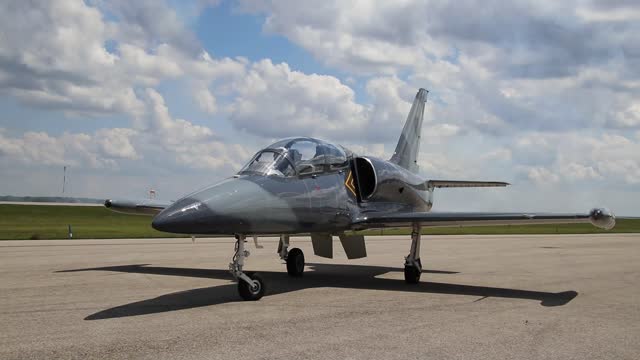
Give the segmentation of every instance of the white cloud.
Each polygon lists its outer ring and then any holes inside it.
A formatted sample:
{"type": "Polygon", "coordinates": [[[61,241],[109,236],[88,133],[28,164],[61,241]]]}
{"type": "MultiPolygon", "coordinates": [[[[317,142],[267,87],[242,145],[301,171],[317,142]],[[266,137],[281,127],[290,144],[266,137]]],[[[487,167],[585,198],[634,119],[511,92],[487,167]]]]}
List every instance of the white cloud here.
{"type": "MultiPolygon", "coordinates": [[[[372,104],[369,111],[370,123],[368,126],[368,130],[379,135],[387,135],[386,129],[397,127],[397,134],[399,135],[410,108],[413,97],[418,89],[412,89],[410,85],[396,77],[379,77],[370,79],[366,84],[366,91],[371,99],[372,104]]],[[[383,136],[375,136],[379,138],[383,136]]]]}
{"type": "Polygon", "coordinates": [[[6,36],[0,36],[0,91],[15,97],[26,105],[64,111],[86,121],[98,114],[124,115],[132,120],[132,128],[99,129],[92,133],[65,133],[59,136],[52,136],[44,132],[29,132],[13,138],[2,134],[1,152],[6,162],[9,158],[20,163],[49,165],[72,164],[91,168],[118,167],[121,160],[139,160],[165,156],[181,166],[196,168],[217,168],[238,164],[238,159],[226,154],[245,155],[244,150],[235,145],[226,145],[216,139],[212,130],[183,119],[172,118],[161,94],[152,88],[165,80],[175,79],[186,80],[202,110],[210,114],[216,112],[218,102],[209,87],[213,82],[222,81],[227,83],[215,88],[228,93],[231,82],[245,74],[246,59],[213,58],[199,46],[196,37],[185,28],[174,11],[163,2],[148,1],[134,2],[116,1],[106,2],[96,1],[97,8],[80,0],[54,1],[35,4],[14,1],[0,12],[0,31],[6,36]],[[159,147],[161,154],[154,153],[159,147]]]}
{"type": "Polygon", "coordinates": [[[636,127],[640,126],[640,103],[633,103],[626,108],[622,111],[617,112],[614,122],[622,127],[636,127]]]}
{"type": "Polygon", "coordinates": [[[101,129],[96,132],[93,140],[97,143],[103,153],[107,156],[113,158],[129,159],[134,160],[140,158],[131,142],[133,137],[136,135],[136,131],[132,129],[120,128],[112,128],[110,129],[101,129]]]}
{"type": "Polygon", "coordinates": [[[138,116],[144,106],[136,94],[141,88],[158,85],[162,80],[179,79],[192,80],[194,89],[206,111],[211,111],[215,96],[210,93],[204,99],[203,87],[217,79],[226,79],[243,73],[246,59],[212,59],[199,45],[193,34],[185,29],[173,10],[160,1],[127,1],[99,2],[100,8],[93,7],[80,0],[54,0],[35,4],[15,0],[0,13],[0,31],[11,36],[0,36],[0,91],[16,97],[28,105],[88,115],[111,113],[138,116]],[[104,7],[116,20],[107,20],[101,11],[104,7]]]}
{"type": "Polygon", "coordinates": [[[282,137],[300,135],[309,135],[339,137],[347,137],[363,126],[366,120],[365,108],[355,102],[355,94],[351,88],[343,84],[336,77],[313,74],[308,75],[301,72],[291,70],[286,63],[274,64],[269,60],[263,60],[253,64],[244,78],[237,83],[235,90],[237,95],[233,103],[228,109],[232,123],[240,130],[266,137],[282,137]]]}
{"type": "Polygon", "coordinates": [[[587,166],[582,164],[576,163],[570,163],[561,167],[565,178],[572,180],[579,180],[600,179],[601,175],[591,166],[587,166]]]}
{"type": "MultiPolygon", "coordinates": [[[[448,106],[445,114],[488,134],[509,133],[519,130],[567,130],[587,127],[618,126],[614,109],[627,109],[640,94],[640,76],[637,70],[640,50],[635,40],[640,30],[632,15],[640,11],[636,3],[622,2],[580,1],[572,3],[556,2],[512,2],[467,0],[454,4],[440,1],[412,0],[379,3],[373,2],[357,2],[346,6],[338,1],[325,1],[321,6],[282,0],[240,1],[241,10],[266,15],[264,28],[267,33],[281,34],[310,52],[320,61],[348,72],[373,75],[408,73],[412,88],[427,87],[448,106]],[[595,22],[585,18],[583,14],[608,14],[605,18],[595,22]],[[452,108],[466,108],[466,114],[452,108]]],[[[640,126],[632,117],[624,117],[625,126],[640,126]]],[[[434,107],[434,114],[443,111],[434,107]]]]}
{"type": "MultiPolygon", "coordinates": [[[[217,1],[185,4],[177,12],[164,1],[55,0],[35,3],[14,0],[0,6],[0,95],[19,100],[17,107],[42,108],[94,124],[78,126],[86,131],[45,132],[58,124],[43,124],[24,132],[4,123],[9,130],[0,131],[0,162],[18,180],[17,167],[34,172],[69,164],[78,169],[101,169],[87,192],[109,187],[103,177],[116,174],[118,184],[146,181],[150,177],[203,184],[215,180],[238,168],[260,144],[282,136],[309,135],[343,142],[358,153],[386,157],[394,147],[418,87],[431,90],[426,108],[420,164],[423,176],[458,179],[496,179],[523,183],[523,193],[560,189],[551,201],[561,208],[572,195],[590,198],[628,190],[640,183],[640,113],[637,104],[640,91],[637,3],[620,1],[537,2],[463,1],[452,3],[424,0],[408,0],[380,3],[327,1],[310,6],[302,1],[241,1],[242,9],[265,16],[264,36],[282,35],[317,58],[334,76],[301,72],[293,57],[280,64],[268,59],[279,50],[262,54],[266,59],[252,63],[240,53],[235,57],[218,58],[204,49],[190,27],[205,6],[217,5],[217,1]],[[110,120],[132,122],[109,129],[110,120]]],[[[465,196],[453,202],[467,206],[465,196]]],[[[537,204],[538,195],[530,195],[531,204],[537,204]]]]}
{"type": "Polygon", "coordinates": [[[617,22],[640,21],[640,9],[633,8],[630,3],[628,7],[599,8],[596,9],[587,7],[577,8],[576,13],[580,18],[588,22],[617,22]]]}
{"type": "Polygon", "coordinates": [[[4,7],[0,14],[0,27],[5,35],[0,37],[0,71],[3,75],[0,90],[14,96],[31,105],[84,112],[95,112],[99,113],[107,111],[135,112],[139,104],[130,85],[120,76],[115,76],[114,72],[121,62],[116,54],[110,53],[104,45],[107,40],[107,27],[100,12],[81,1],[50,1],[36,4],[38,8],[34,8],[34,4],[20,1],[12,1],[10,5],[4,7]]]}
{"type": "Polygon", "coordinates": [[[84,166],[90,168],[105,168],[117,166],[116,160],[124,158],[135,159],[137,155],[128,139],[132,134],[129,129],[100,129],[93,135],[81,133],[66,133],[56,137],[43,132],[26,132],[20,137],[13,138],[6,135],[4,131],[0,132],[0,159],[11,164],[58,166],[66,165],[75,166],[84,166]]]}
{"type": "Polygon", "coordinates": [[[481,159],[485,161],[510,161],[512,158],[512,153],[510,149],[506,148],[500,148],[488,152],[480,156],[480,160],[481,159]]]}
{"type": "Polygon", "coordinates": [[[581,181],[605,181],[610,184],[636,184],[640,182],[640,141],[615,134],[606,133],[596,134],[577,133],[544,134],[536,133],[522,138],[516,141],[518,152],[515,159],[519,165],[525,164],[530,179],[536,181],[549,174],[558,181],[572,182],[581,181]]]}
{"type": "Polygon", "coordinates": [[[411,20],[404,23],[394,22],[400,14],[411,11],[410,2],[355,2],[346,7],[340,1],[328,1],[312,6],[303,3],[283,1],[241,1],[241,7],[248,12],[265,12],[267,16],[264,26],[265,32],[282,34],[295,43],[305,48],[327,64],[345,69],[355,73],[368,74],[395,73],[397,68],[408,67],[424,59],[426,52],[430,54],[441,50],[441,45],[437,44],[428,35],[412,32],[411,20]]]}
{"type": "Polygon", "coordinates": [[[6,130],[0,131],[0,159],[12,163],[53,166],[68,165],[76,167],[117,169],[122,160],[153,161],[167,167],[173,167],[197,169],[237,169],[250,155],[243,146],[221,142],[210,128],[194,124],[186,120],[173,118],[170,114],[162,95],[152,89],[147,89],[144,99],[145,108],[138,122],[139,129],[118,128],[100,129],[93,134],[79,133],[65,133],[56,137],[43,132],[27,132],[19,137],[6,136],[6,130]]]}
{"type": "Polygon", "coordinates": [[[528,178],[536,184],[539,185],[546,186],[551,185],[556,183],[560,180],[559,176],[548,169],[543,167],[530,167],[526,169],[528,178]]]}
{"type": "Polygon", "coordinates": [[[208,88],[202,86],[202,88],[195,90],[195,97],[198,104],[201,109],[207,113],[214,114],[217,110],[217,104],[216,99],[209,90],[208,88]]]}
{"type": "Polygon", "coordinates": [[[186,120],[172,117],[161,94],[152,89],[146,89],[146,99],[147,111],[140,123],[142,127],[141,141],[160,147],[163,151],[161,156],[174,159],[175,164],[182,167],[201,169],[215,169],[227,166],[238,168],[241,162],[245,161],[249,154],[242,146],[219,141],[213,131],[208,127],[196,125],[186,120]]]}

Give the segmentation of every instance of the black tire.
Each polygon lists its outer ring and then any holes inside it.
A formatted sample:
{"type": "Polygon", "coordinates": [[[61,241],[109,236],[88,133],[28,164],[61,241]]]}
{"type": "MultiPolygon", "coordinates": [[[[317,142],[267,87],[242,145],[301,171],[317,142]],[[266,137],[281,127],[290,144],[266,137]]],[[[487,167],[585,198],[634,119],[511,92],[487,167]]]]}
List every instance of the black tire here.
{"type": "Polygon", "coordinates": [[[405,282],[409,284],[415,284],[419,283],[421,272],[419,269],[413,266],[406,266],[405,264],[404,271],[405,282]]]}
{"type": "Polygon", "coordinates": [[[298,248],[294,248],[289,251],[286,262],[287,262],[287,271],[290,276],[295,277],[299,277],[303,275],[305,263],[304,255],[302,250],[298,248]]]}
{"type": "Polygon", "coordinates": [[[242,299],[246,301],[256,301],[262,298],[265,293],[265,284],[262,278],[258,274],[252,273],[245,274],[253,280],[258,282],[258,287],[254,288],[249,284],[241,279],[239,279],[238,286],[238,291],[242,299]]]}

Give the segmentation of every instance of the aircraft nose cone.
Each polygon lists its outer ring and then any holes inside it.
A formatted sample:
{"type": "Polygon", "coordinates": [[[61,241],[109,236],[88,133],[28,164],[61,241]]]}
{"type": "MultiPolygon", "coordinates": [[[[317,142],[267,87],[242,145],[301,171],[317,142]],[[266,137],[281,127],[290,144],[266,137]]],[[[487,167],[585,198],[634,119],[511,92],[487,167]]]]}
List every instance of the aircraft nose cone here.
{"type": "MultiPolygon", "coordinates": [[[[282,187],[277,191],[273,190],[273,186],[277,185],[282,186],[262,177],[256,178],[232,178],[193,193],[184,198],[179,200],[158,214],[152,221],[152,227],[159,231],[182,234],[209,234],[213,235],[252,234],[259,233],[263,234],[289,232],[299,224],[299,219],[288,201],[279,197],[280,191],[291,198],[291,190],[282,187]]],[[[303,190],[299,190],[298,200],[304,210],[309,204],[307,195],[303,190]]]]}
{"type": "Polygon", "coordinates": [[[205,222],[207,217],[211,215],[209,209],[199,200],[190,198],[186,198],[178,201],[167,208],[154,217],[152,223],[152,227],[159,231],[175,233],[191,234],[198,232],[198,224],[205,222]]]}

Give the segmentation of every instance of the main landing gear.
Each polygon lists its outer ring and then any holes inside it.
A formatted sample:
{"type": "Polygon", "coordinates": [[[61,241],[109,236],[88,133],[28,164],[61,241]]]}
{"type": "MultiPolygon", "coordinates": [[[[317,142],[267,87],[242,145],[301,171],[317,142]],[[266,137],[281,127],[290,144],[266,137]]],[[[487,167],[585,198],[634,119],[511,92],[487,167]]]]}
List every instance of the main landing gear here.
{"type": "Polygon", "coordinates": [[[288,249],[289,245],[289,235],[281,235],[279,244],[278,249],[278,254],[282,260],[286,261],[287,272],[290,276],[294,277],[298,277],[302,276],[304,271],[305,261],[304,254],[302,250],[298,248],[294,248],[289,251],[288,249]]]}
{"type": "Polygon", "coordinates": [[[419,282],[422,270],[422,265],[420,259],[421,227],[419,223],[414,223],[412,227],[412,232],[411,236],[412,240],[409,256],[405,257],[405,261],[404,272],[405,282],[409,284],[415,284],[419,282]]]}
{"type": "MultiPolygon", "coordinates": [[[[242,299],[249,301],[255,301],[261,299],[265,293],[265,282],[257,273],[247,273],[243,272],[244,261],[250,254],[248,250],[245,250],[245,235],[236,235],[235,253],[229,267],[230,272],[238,283],[238,291],[242,299]]],[[[406,283],[415,284],[419,282],[422,270],[422,266],[420,258],[421,227],[418,222],[412,226],[411,237],[412,241],[409,254],[405,258],[404,275],[406,283]]],[[[299,277],[303,275],[305,263],[304,254],[302,250],[298,248],[294,248],[289,251],[289,235],[281,235],[278,251],[280,258],[286,261],[287,271],[290,276],[295,277],[299,277]]]]}
{"type": "Polygon", "coordinates": [[[245,250],[245,235],[236,235],[235,253],[233,257],[232,261],[229,265],[229,270],[238,283],[238,291],[242,299],[249,301],[256,301],[263,297],[265,290],[265,283],[259,275],[254,273],[243,273],[244,260],[250,255],[249,250],[245,250]]]}
{"type": "MultiPolygon", "coordinates": [[[[251,254],[245,248],[246,237],[243,235],[236,235],[235,252],[232,261],[229,265],[229,271],[238,283],[238,292],[242,299],[249,301],[256,301],[263,297],[265,293],[265,282],[257,273],[247,273],[243,272],[243,268],[245,260],[251,254]]],[[[303,274],[305,263],[304,255],[301,249],[295,248],[288,250],[289,244],[289,235],[281,235],[278,251],[281,259],[286,261],[288,274],[293,277],[299,277],[303,274]]],[[[253,238],[257,248],[262,248],[258,243],[256,237],[253,238]]]]}

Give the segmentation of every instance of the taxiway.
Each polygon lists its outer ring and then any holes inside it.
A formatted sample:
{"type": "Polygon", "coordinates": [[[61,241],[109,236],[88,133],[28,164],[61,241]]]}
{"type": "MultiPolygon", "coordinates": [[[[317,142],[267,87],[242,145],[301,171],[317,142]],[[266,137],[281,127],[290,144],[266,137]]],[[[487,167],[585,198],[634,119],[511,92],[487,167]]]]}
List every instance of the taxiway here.
{"type": "Polygon", "coordinates": [[[314,257],[308,238],[292,238],[292,247],[303,248],[308,264],[303,278],[289,278],[276,253],[276,238],[262,239],[263,249],[255,249],[250,241],[247,269],[259,271],[268,283],[267,295],[257,303],[241,301],[226,269],[233,251],[233,239],[165,239],[38,241],[0,241],[0,359],[276,359],[484,359],[637,359],[640,352],[640,234],[606,234],[602,235],[456,236],[425,236],[422,246],[422,262],[425,268],[420,285],[408,285],[403,282],[402,262],[410,243],[408,237],[370,237],[367,242],[369,258],[347,261],[337,241],[333,260],[314,257]]]}

